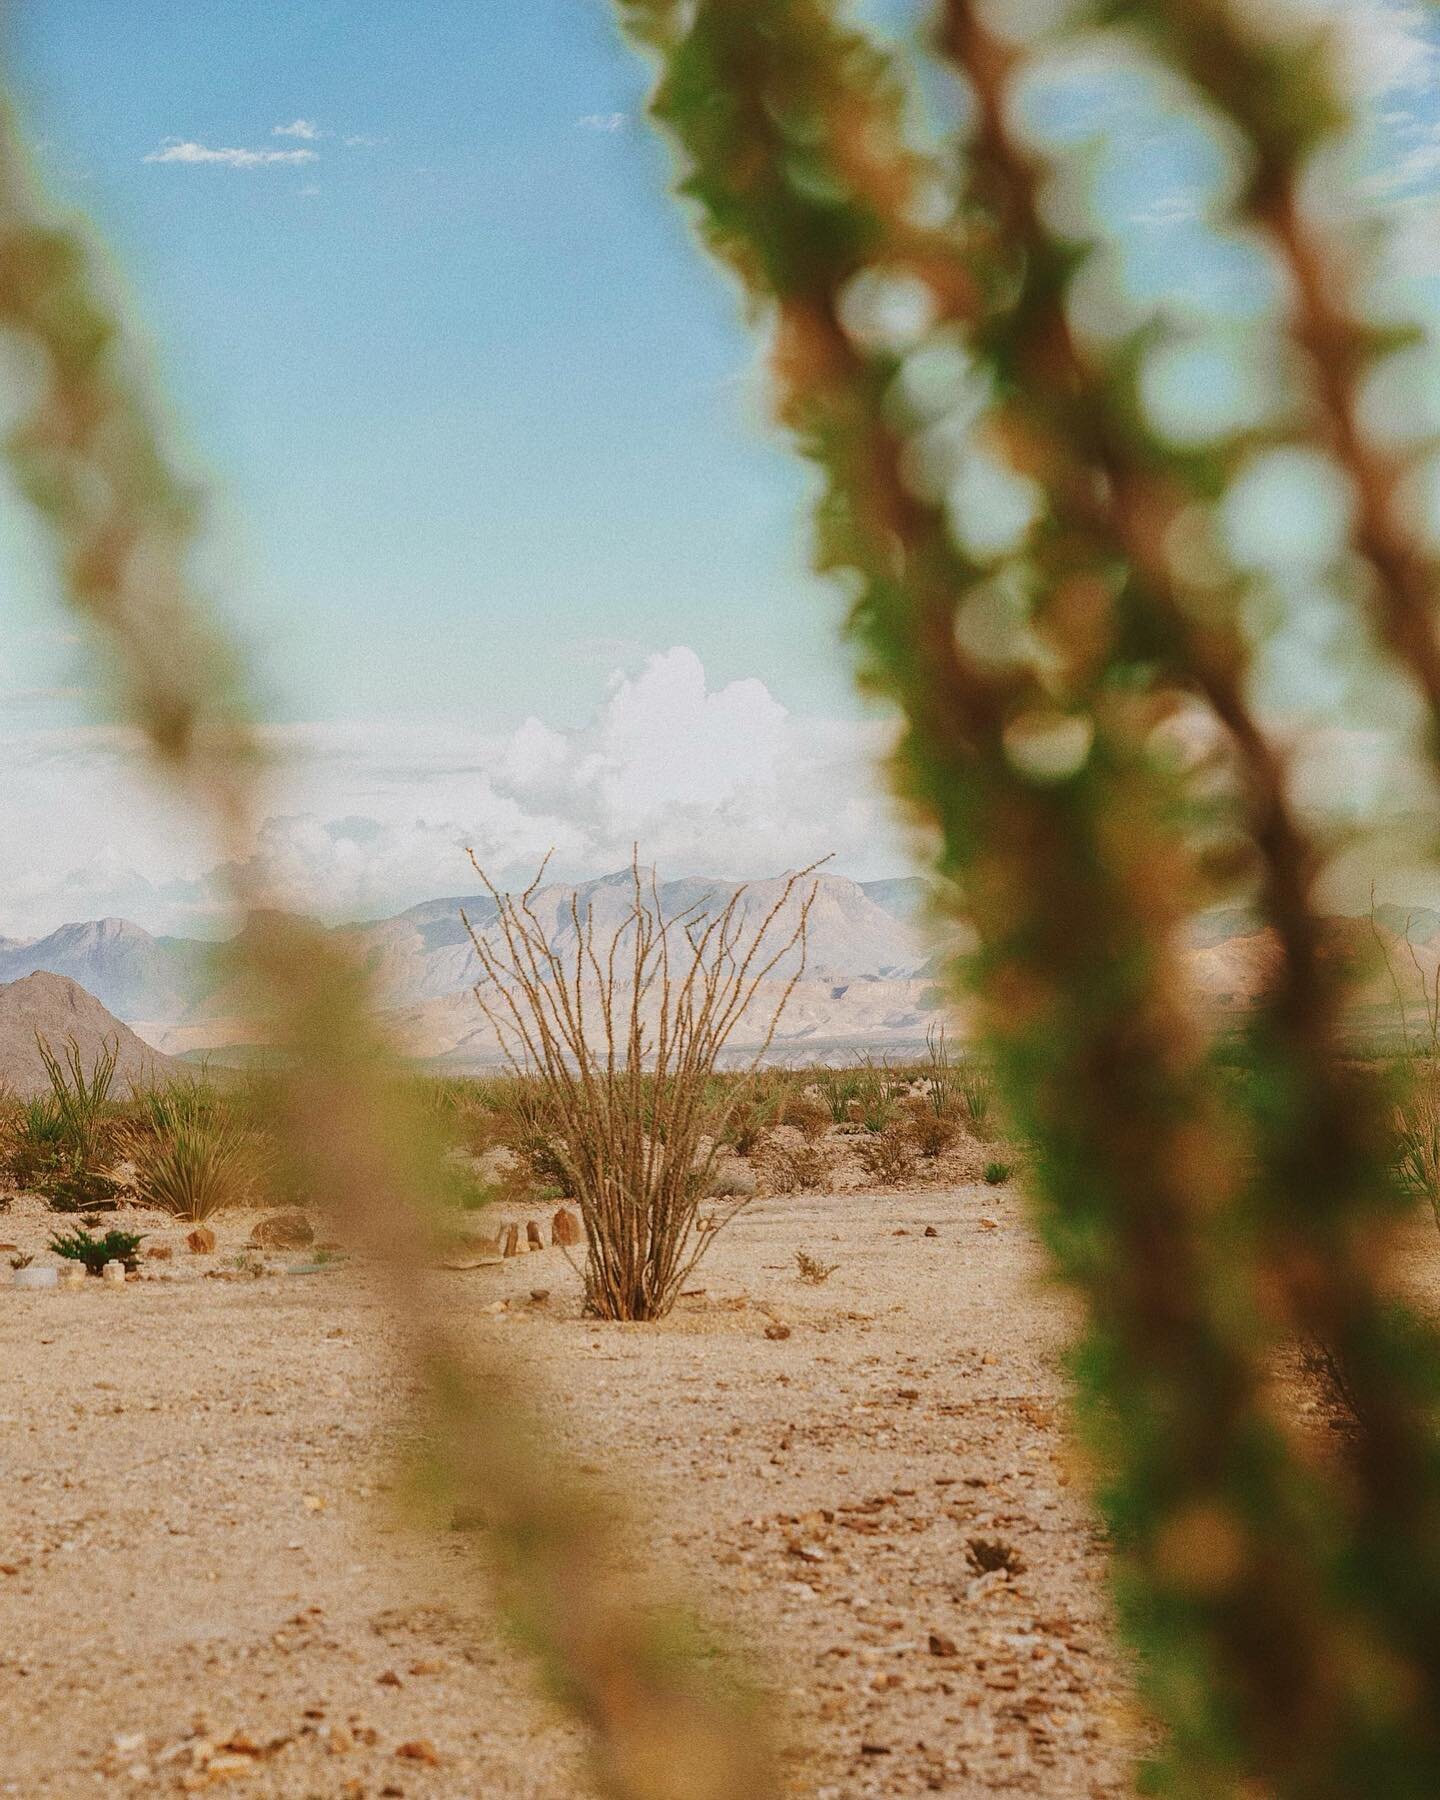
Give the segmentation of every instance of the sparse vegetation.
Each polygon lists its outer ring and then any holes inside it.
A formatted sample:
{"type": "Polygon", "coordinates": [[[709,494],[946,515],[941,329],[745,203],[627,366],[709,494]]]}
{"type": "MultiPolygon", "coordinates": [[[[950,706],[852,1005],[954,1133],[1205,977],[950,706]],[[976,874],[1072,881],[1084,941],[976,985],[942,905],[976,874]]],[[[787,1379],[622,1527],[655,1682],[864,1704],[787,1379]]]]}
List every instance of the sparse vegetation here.
{"type": "Polygon", "coordinates": [[[860,1160],[871,1177],[878,1182],[893,1184],[908,1181],[913,1177],[919,1155],[911,1126],[908,1122],[898,1120],[884,1126],[881,1130],[858,1140],[856,1147],[860,1160]]]}
{"type": "Polygon", "coordinates": [[[979,1574],[1001,1572],[1012,1576],[1023,1572],[1024,1566],[1023,1557],[1010,1545],[1002,1540],[976,1536],[967,1539],[966,1554],[971,1567],[979,1574]]]}
{"type": "Polygon", "coordinates": [[[987,1162],[984,1171],[984,1179],[987,1185],[996,1186],[1003,1185],[1009,1181],[1013,1172],[1012,1164],[1004,1161],[994,1160],[987,1162]]]}
{"type": "Polygon", "coordinates": [[[717,1102],[714,1076],[726,1042],[772,977],[781,983],[779,997],[767,1004],[768,1033],[748,1072],[760,1090],[759,1066],[804,965],[809,869],[791,877],[767,913],[755,920],[743,887],[721,907],[665,917],[653,878],[647,884],[636,861],[625,917],[604,940],[597,940],[595,918],[571,902],[571,947],[563,957],[530,905],[540,877],[519,897],[501,893],[475,865],[497,909],[486,932],[470,932],[484,975],[475,993],[514,1071],[537,1084],[531,1166],[574,1194],[585,1222],[587,1307],[598,1317],[620,1320],[652,1320],[668,1311],[714,1235],[697,1229],[697,1212],[725,1131],[728,1108],[745,1097],[743,1082],[717,1102]]]}
{"type": "Polygon", "coordinates": [[[816,1286],[823,1285],[838,1268],[839,1264],[826,1264],[811,1255],[803,1248],[796,1251],[797,1274],[800,1281],[808,1285],[816,1286]]]}
{"type": "Polygon", "coordinates": [[[4,1145],[7,1176],[16,1186],[46,1195],[57,1211],[72,1212],[113,1205],[123,1186],[107,1172],[115,1150],[116,1111],[111,1098],[119,1047],[113,1041],[103,1046],[87,1069],[75,1038],[66,1039],[58,1055],[38,1032],[35,1041],[51,1087],[49,1093],[24,1100],[11,1110],[4,1145]]]}
{"type": "Polygon", "coordinates": [[[165,1123],[135,1141],[132,1150],[135,1190],[140,1201],[190,1223],[201,1223],[222,1207],[254,1201],[262,1178],[262,1154],[256,1134],[235,1117],[191,1096],[157,1110],[165,1114],[165,1123]]]}
{"type": "Polygon", "coordinates": [[[832,1162],[825,1145],[814,1142],[772,1139],[765,1144],[758,1159],[767,1184],[774,1192],[782,1194],[823,1189],[831,1178],[832,1162]]]}
{"type": "Polygon", "coordinates": [[[106,1263],[117,1260],[129,1270],[134,1270],[137,1265],[137,1253],[144,1234],[113,1230],[97,1238],[87,1229],[82,1228],[67,1234],[56,1234],[50,1238],[50,1249],[60,1257],[78,1261],[93,1275],[99,1275],[106,1263]]]}

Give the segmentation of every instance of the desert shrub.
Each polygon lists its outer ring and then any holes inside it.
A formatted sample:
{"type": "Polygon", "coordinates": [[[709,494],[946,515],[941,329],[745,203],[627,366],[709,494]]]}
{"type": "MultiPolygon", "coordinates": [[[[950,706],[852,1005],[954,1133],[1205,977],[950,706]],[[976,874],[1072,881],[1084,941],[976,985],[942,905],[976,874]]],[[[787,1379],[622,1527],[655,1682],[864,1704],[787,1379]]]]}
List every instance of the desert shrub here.
{"type": "Polygon", "coordinates": [[[888,1124],[881,1130],[856,1140],[856,1151],[867,1174],[872,1180],[890,1183],[904,1181],[914,1176],[918,1156],[912,1127],[902,1120],[888,1124]]]}
{"type": "Polygon", "coordinates": [[[204,1079],[135,1088],[128,1113],[118,1130],[118,1146],[134,1167],[134,1186],[141,1202],[197,1224],[225,1206],[249,1204],[273,1194],[275,1166],[269,1143],[254,1119],[245,1093],[220,1089],[204,1079]]]}
{"type": "Polygon", "coordinates": [[[263,1176],[259,1139],[236,1119],[223,1117],[181,1119],[167,1133],[142,1140],[133,1152],[135,1190],[140,1201],[188,1222],[202,1222],[223,1207],[250,1204],[257,1196],[263,1176]]]}
{"type": "Polygon", "coordinates": [[[813,1257],[805,1249],[797,1249],[796,1254],[797,1275],[800,1281],[808,1285],[816,1286],[824,1284],[840,1265],[836,1264],[826,1264],[813,1257]]]}
{"type": "Polygon", "coordinates": [[[750,1156],[754,1154],[769,1126],[761,1117],[755,1104],[749,1100],[736,1103],[731,1110],[722,1128],[722,1138],[739,1156],[750,1156]]]}
{"type": "Polygon", "coordinates": [[[776,1193],[785,1194],[803,1191],[820,1191],[828,1185],[832,1174],[832,1162],[826,1146],[822,1143],[802,1140],[798,1143],[773,1137],[765,1143],[758,1159],[767,1185],[776,1193]]]}
{"type": "Polygon", "coordinates": [[[110,1099],[120,1052],[117,1039],[104,1043],[87,1069],[75,1037],[66,1037],[59,1056],[38,1032],[35,1039],[51,1086],[51,1109],[63,1143],[74,1163],[89,1163],[102,1159],[112,1147],[113,1110],[110,1099]]]}
{"type": "Polygon", "coordinates": [[[144,1235],[113,1230],[98,1238],[87,1229],[79,1229],[69,1234],[54,1234],[50,1240],[50,1249],[60,1257],[81,1262],[90,1274],[98,1275],[108,1261],[119,1261],[132,1271],[137,1265],[137,1252],[144,1235]]]}
{"type": "Polygon", "coordinates": [[[118,1115],[111,1098],[119,1044],[106,1042],[87,1069],[75,1038],[67,1037],[58,1056],[38,1032],[35,1040],[50,1082],[50,1092],[15,1104],[3,1142],[7,1175],[18,1186],[46,1197],[57,1210],[72,1212],[113,1203],[123,1187],[105,1172],[115,1153],[118,1115]]]}
{"type": "Polygon", "coordinates": [[[82,1166],[62,1166],[37,1173],[30,1183],[33,1190],[45,1198],[53,1211],[68,1214],[114,1211],[129,1191],[125,1183],[104,1171],[82,1166]]]}
{"type": "Polygon", "coordinates": [[[727,1111],[749,1096],[744,1083],[716,1084],[719,1056],[767,980],[784,980],[778,1001],[766,1011],[768,1030],[748,1069],[760,1104],[779,1084],[758,1069],[804,964],[805,933],[813,891],[804,887],[810,870],[791,876],[764,917],[752,919],[744,887],[719,908],[665,917],[653,878],[647,886],[636,861],[627,915],[606,942],[596,942],[595,917],[571,901],[573,948],[562,957],[530,904],[537,882],[518,897],[500,893],[476,864],[497,913],[484,933],[470,932],[484,976],[475,993],[517,1078],[534,1084],[528,1155],[554,1156],[556,1171],[580,1207],[586,1228],[586,1300],[591,1314],[610,1319],[647,1320],[667,1312],[724,1218],[711,1217],[711,1230],[697,1230],[697,1211],[725,1133],[727,1111]]]}
{"type": "Polygon", "coordinates": [[[992,1135],[994,1102],[994,1083],[989,1071],[976,1058],[968,1056],[953,1067],[951,1078],[970,1130],[975,1137],[984,1139],[992,1135]]]}
{"type": "Polygon", "coordinates": [[[832,1122],[830,1109],[802,1094],[790,1097],[785,1105],[781,1121],[797,1130],[807,1142],[816,1142],[826,1134],[832,1122]]]}
{"type": "Polygon", "coordinates": [[[909,1126],[910,1137],[919,1155],[929,1160],[936,1159],[952,1146],[959,1133],[958,1121],[951,1115],[938,1113],[923,1103],[912,1117],[909,1126]]]}
{"type": "Polygon", "coordinates": [[[817,1079],[833,1124],[850,1123],[855,1116],[862,1088],[862,1076],[855,1070],[824,1071],[817,1079]]]}
{"type": "Polygon", "coordinates": [[[742,1156],[752,1156],[766,1135],[781,1122],[791,1101],[792,1083],[788,1073],[767,1070],[757,1072],[753,1081],[729,1079],[718,1087],[711,1103],[721,1121],[721,1139],[742,1156]]]}
{"type": "Polygon", "coordinates": [[[969,1537],[966,1543],[967,1559],[972,1569],[979,1574],[1002,1572],[1008,1575],[1022,1573],[1025,1565],[1019,1552],[1003,1540],[969,1537]]]}
{"type": "Polygon", "coordinates": [[[983,1173],[986,1184],[993,1186],[1003,1185],[1009,1181],[1013,1172],[1011,1163],[997,1160],[993,1160],[986,1163],[983,1173]]]}
{"type": "Polygon", "coordinates": [[[856,1071],[857,1092],[852,1107],[852,1117],[870,1133],[878,1135],[886,1131],[895,1120],[897,1109],[894,1079],[891,1072],[867,1058],[861,1068],[856,1071]]]}

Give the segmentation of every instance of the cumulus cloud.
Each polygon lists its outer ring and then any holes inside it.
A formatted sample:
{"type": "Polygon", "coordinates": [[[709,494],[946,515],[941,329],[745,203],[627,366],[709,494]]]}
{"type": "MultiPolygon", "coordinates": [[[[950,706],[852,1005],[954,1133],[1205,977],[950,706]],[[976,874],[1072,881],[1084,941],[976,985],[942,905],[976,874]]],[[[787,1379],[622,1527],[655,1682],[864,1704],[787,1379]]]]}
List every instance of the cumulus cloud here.
{"type": "Polygon", "coordinates": [[[254,168],[263,166],[304,164],[317,160],[317,152],[304,148],[286,150],[212,147],[190,140],[168,139],[143,159],[146,163],[215,164],[238,168],[254,168]]]}
{"type": "Polygon", "coordinates": [[[277,124],[272,129],[272,136],[290,138],[308,141],[318,140],[325,135],[314,121],[303,118],[298,118],[288,124],[277,124]]]}
{"type": "Polygon", "coordinates": [[[578,128],[605,134],[612,134],[621,130],[627,124],[627,114],[617,111],[606,113],[594,113],[581,116],[576,122],[578,128]]]}
{"type": "MultiPolygon", "coordinates": [[[[247,856],[247,872],[273,903],[335,919],[385,915],[421,900],[474,890],[468,847],[503,882],[526,880],[549,850],[555,875],[583,879],[627,864],[634,843],[666,873],[741,877],[774,873],[835,851],[840,869],[864,877],[892,874],[906,866],[874,768],[889,739],[885,727],[792,714],[758,679],[711,687],[693,650],[676,647],[610,679],[591,719],[566,730],[533,716],[505,733],[453,722],[330,722],[272,727],[263,734],[276,766],[273,802],[247,856]]],[[[126,732],[36,732],[3,745],[10,777],[0,839],[8,879],[0,891],[0,936],[34,936],[66,920],[119,913],[153,929],[206,932],[225,929],[226,870],[146,782],[137,742],[126,732]]]]}

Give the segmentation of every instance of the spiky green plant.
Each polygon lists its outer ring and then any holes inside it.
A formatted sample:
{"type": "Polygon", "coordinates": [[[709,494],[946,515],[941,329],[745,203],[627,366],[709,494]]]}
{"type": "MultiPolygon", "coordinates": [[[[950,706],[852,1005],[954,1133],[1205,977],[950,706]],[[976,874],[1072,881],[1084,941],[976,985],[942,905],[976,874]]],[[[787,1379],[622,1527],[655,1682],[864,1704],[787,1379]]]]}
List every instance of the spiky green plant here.
{"type": "Polygon", "coordinates": [[[1081,1411],[1101,1460],[1122,1611],[1165,1737],[1148,1780],[1167,1795],[1399,1800],[1440,1790],[1440,1342],[1389,1290],[1379,1249],[1397,1206],[1376,1092],[1342,1053],[1348,971],[1326,956],[1312,895],[1326,852],[1293,804],[1286,754],[1257,705],[1266,609],[1307,599],[1302,570],[1246,561],[1223,530],[1225,502],[1275,449],[1299,450],[1349,490],[1337,512],[1323,600],[1346,618],[1340,658],[1358,642],[1419,697],[1440,746],[1436,553],[1411,502],[1429,448],[1421,435],[1377,430],[1395,334],[1366,318],[1362,281],[1374,261],[1306,188],[1347,122],[1331,10],[1217,0],[1082,0],[1016,7],[943,0],[931,49],[959,76],[966,100],[955,142],[937,143],[898,60],[822,0],[619,0],[623,22],[661,67],[651,111],[680,154],[682,194],[770,340],[779,416],[820,472],[819,565],[845,583],[866,681],[893,697],[905,721],[896,780],[940,846],[937,869],[962,907],[983,1048],[1017,1129],[1034,1150],[1027,1185],[1058,1266],[1088,1300],[1081,1411]],[[1035,77],[1097,67],[1097,47],[1139,74],[1216,150],[1215,229],[1265,247],[1285,304],[1270,323],[1276,400],[1191,441],[1164,425],[1147,376],[1184,338],[1172,318],[1132,319],[1098,226],[1078,225],[1089,146],[1038,147],[1026,109],[1035,77]],[[1186,921],[1241,884],[1279,944],[1279,967],[1250,1026],[1248,1099],[1219,1081],[1183,976],[1186,921]],[[1354,1406],[1358,1435],[1344,1474],[1297,1454],[1268,1375],[1276,1344],[1293,1333],[1326,1346],[1354,1406]],[[1165,753],[1179,719],[1211,760],[1165,753]]]}

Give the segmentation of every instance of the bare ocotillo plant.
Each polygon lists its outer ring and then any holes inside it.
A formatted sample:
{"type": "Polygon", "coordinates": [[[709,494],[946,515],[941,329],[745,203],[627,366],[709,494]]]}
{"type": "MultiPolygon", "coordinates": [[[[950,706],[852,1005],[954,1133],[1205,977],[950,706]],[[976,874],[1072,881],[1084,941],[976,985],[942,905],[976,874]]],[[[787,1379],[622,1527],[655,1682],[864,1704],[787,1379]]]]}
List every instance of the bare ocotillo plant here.
{"type": "Polygon", "coordinates": [[[713,911],[704,902],[667,919],[656,882],[632,862],[630,906],[614,929],[597,939],[595,912],[572,895],[568,910],[574,945],[557,948],[533,904],[546,866],[518,897],[498,890],[472,854],[471,860],[497,908],[496,921],[482,933],[465,920],[483,973],[475,994],[512,1068],[538,1077],[587,1232],[586,1292],[589,1309],[599,1317],[633,1322],[666,1314],[713,1237],[738,1206],[699,1230],[698,1213],[724,1123],[744,1089],[739,1082],[718,1093],[713,1077],[728,1040],[756,1007],[765,1028],[745,1070],[751,1073],[766,1053],[804,967],[813,867],[791,874],[763,914],[745,886],[713,911]]]}

